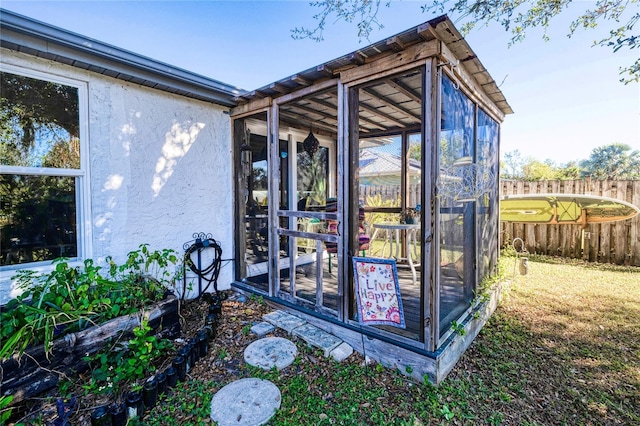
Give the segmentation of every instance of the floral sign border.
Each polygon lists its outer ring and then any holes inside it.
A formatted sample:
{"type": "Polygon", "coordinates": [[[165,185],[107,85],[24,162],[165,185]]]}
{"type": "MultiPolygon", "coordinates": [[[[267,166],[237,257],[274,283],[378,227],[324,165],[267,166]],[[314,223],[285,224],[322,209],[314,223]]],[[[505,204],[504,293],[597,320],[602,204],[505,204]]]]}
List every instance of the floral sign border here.
{"type": "Polygon", "coordinates": [[[376,325],[389,325],[401,328],[406,328],[395,259],[385,259],[358,257],[353,257],[353,266],[355,281],[356,298],[358,309],[358,319],[361,324],[376,325]]]}

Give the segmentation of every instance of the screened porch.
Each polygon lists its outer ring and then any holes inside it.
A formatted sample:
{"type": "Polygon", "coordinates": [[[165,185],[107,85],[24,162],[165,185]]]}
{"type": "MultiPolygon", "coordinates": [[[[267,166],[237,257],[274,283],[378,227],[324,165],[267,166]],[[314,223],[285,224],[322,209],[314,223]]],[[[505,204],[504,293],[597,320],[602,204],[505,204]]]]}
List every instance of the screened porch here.
{"type": "Polygon", "coordinates": [[[251,92],[238,99],[240,105],[232,110],[236,193],[236,288],[257,294],[342,336],[356,348],[388,366],[410,361],[421,364],[413,376],[439,382],[470,342],[469,338],[454,340],[463,324],[478,331],[482,324],[471,324],[472,316],[492,297],[480,294],[482,280],[494,272],[498,254],[498,213],[499,123],[511,110],[497,86],[447,17],[441,17],[375,44],[251,92]],[[363,265],[383,271],[393,285],[377,292],[363,265]]]}

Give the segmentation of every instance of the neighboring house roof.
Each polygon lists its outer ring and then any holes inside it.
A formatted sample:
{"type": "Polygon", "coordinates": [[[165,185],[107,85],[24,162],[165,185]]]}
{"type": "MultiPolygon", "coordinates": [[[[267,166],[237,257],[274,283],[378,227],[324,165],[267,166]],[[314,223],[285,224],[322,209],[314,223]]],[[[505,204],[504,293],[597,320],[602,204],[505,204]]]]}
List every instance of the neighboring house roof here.
{"type": "Polygon", "coordinates": [[[4,9],[0,9],[0,46],[6,48],[62,63],[119,79],[168,92],[231,107],[236,105],[234,99],[245,91],[235,87],[131,52],[27,17],[15,13],[4,9]]]}
{"type": "MultiPolygon", "coordinates": [[[[360,184],[367,185],[400,185],[401,161],[401,157],[395,154],[371,150],[361,150],[359,160],[359,174],[360,184]]],[[[412,178],[419,177],[421,169],[420,162],[414,159],[409,159],[409,173],[412,178]]]]}

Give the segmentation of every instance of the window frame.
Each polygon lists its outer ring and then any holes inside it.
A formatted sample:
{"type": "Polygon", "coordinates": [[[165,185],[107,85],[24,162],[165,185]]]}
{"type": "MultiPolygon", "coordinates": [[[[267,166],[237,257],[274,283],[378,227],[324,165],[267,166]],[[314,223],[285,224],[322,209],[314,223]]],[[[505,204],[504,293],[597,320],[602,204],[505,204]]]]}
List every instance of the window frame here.
{"type": "MultiPolygon", "coordinates": [[[[80,167],[76,169],[0,165],[0,174],[36,176],[54,176],[75,177],[76,192],[75,197],[76,206],[77,256],[69,259],[69,264],[73,266],[82,265],[84,259],[90,258],[92,251],[92,242],[90,177],[89,140],[88,119],[89,113],[88,90],[88,81],[79,80],[56,74],[4,63],[0,63],[0,71],[26,77],[74,87],[78,90],[78,110],[80,154],[80,167]]],[[[28,269],[38,272],[46,272],[53,269],[52,260],[0,266],[0,281],[4,281],[13,277],[18,270],[28,269]]]]}

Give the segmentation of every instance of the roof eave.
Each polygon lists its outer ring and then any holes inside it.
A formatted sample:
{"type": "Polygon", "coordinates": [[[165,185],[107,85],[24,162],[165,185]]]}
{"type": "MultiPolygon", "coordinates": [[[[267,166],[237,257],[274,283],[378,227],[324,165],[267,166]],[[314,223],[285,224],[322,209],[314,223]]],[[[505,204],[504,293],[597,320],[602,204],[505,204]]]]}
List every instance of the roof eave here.
{"type": "Polygon", "coordinates": [[[157,89],[229,107],[238,105],[234,98],[243,94],[243,90],[209,78],[134,53],[117,47],[58,28],[0,8],[0,46],[12,50],[51,60],[157,89]]]}

